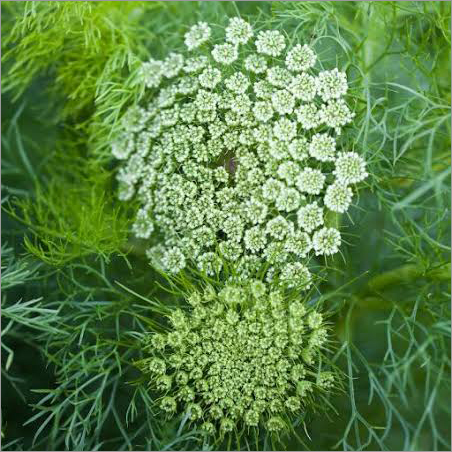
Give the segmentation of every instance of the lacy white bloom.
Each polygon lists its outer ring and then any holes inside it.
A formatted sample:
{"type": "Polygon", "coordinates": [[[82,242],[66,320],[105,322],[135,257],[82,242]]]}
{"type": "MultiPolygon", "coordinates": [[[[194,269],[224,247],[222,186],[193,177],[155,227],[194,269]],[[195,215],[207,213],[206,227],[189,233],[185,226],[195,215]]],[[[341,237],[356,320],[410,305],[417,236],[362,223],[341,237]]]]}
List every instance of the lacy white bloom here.
{"type": "Polygon", "coordinates": [[[123,124],[125,129],[129,132],[139,132],[143,130],[146,126],[148,122],[152,117],[153,113],[142,108],[137,106],[136,106],[129,109],[125,114],[122,119],[123,124]]]}
{"type": "Polygon", "coordinates": [[[162,71],[162,61],[151,59],[147,62],[143,62],[140,71],[142,77],[145,84],[148,88],[155,88],[159,86],[163,76],[162,71]]]}
{"type": "Polygon", "coordinates": [[[267,70],[267,62],[265,58],[265,57],[255,54],[251,54],[246,58],[244,62],[245,68],[247,70],[254,73],[259,74],[265,73],[267,70]]]}
{"type": "Polygon", "coordinates": [[[148,210],[143,208],[138,211],[137,216],[135,222],[132,227],[132,231],[135,235],[135,236],[139,238],[148,239],[154,230],[154,224],[151,219],[148,210]]]}
{"type": "Polygon", "coordinates": [[[278,216],[268,222],[267,225],[266,231],[268,234],[276,239],[280,240],[284,239],[286,235],[290,233],[292,229],[290,224],[283,216],[278,216]]]}
{"type": "Polygon", "coordinates": [[[268,208],[266,204],[254,198],[252,198],[246,202],[245,209],[245,213],[248,219],[252,223],[263,223],[267,216],[268,208]]]}
{"type": "MultiPolygon", "coordinates": [[[[159,109],[160,108],[164,108],[169,107],[174,104],[174,103],[176,99],[176,90],[172,87],[168,87],[166,88],[162,88],[159,93],[156,99],[156,103],[159,109]]],[[[155,121],[156,122],[158,121],[158,117],[155,121]]]]}
{"type": "Polygon", "coordinates": [[[317,202],[313,202],[302,207],[298,210],[297,217],[298,225],[303,229],[309,233],[316,229],[324,223],[323,211],[322,207],[318,206],[317,202]]]}
{"type": "Polygon", "coordinates": [[[260,80],[262,81],[255,82],[253,86],[253,89],[255,93],[257,98],[264,99],[272,98],[271,97],[272,95],[275,90],[272,85],[265,80],[260,80]]]}
{"type": "Polygon", "coordinates": [[[265,231],[258,226],[254,226],[246,231],[244,238],[245,247],[252,252],[257,252],[263,249],[267,242],[265,231]]]}
{"type": "Polygon", "coordinates": [[[295,231],[287,237],[286,241],[284,246],[286,251],[294,254],[299,257],[303,258],[307,256],[312,247],[312,242],[310,236],[305,232],[299,231],[295,231]]]}
{"type": "MultiPolygon", "coordinates": [[[[280,265],[286,263],[288,259],[288,252],[284,250],[283,244],[280,242],[271,242],[266,248],[264,252],[264,256],[267,262],[271,264],[280,265]]],[[[275,271],[275,267],[272,267],[272,271],[270,275],[267,275],[267,279],[269,282],[274,275],[275,271]]]]}
{"type": "Polygon", "coordinates": [[[286,287],[291,288],[297,287],[303,290],[308,290],[311,284],[312,277],[307,267],[299,262],[287,264],[281,273],[280,279],[282,283],[286,285],[286,287]]]}
{"type": "Polygon", "coordinates": [[[287,88],[293,94],[295,98],[300,99],[306,102],[312,101],[317,93],[317,88],[316,79],[312,76],[305,73],[301,73],[293,76],[289,85],[287,88]]]}
{"type": "Polygon", "coordinates": [[[313,245],[316,255],[333,255],[339,251],[339,247],[341,243],[341,238],[340,234],[338,230],[334,228],[322,228],[314,233],[312,241],[313,245]]]}
{"type": "Polygon", "coordinates": [[[251,107],[252,103],[249,97],[245,94],[239,94],[237,95],[236,95],[233,101],[230,105],[230,109],[234,112],[240,115],[243,115],[249,112],[251,107]]]}
{"type": "Polygon", "coordinates": [[[347,211],[352,201],[353,193],[350,187],[339,182],[336,182],[327,188],[324,199],[325,205],[329,210],[336,212],[343,213],[347,211]]]}
{"type": "Polygon", "coordinates": [[[228,89],[236,93],[240,94],[246,92],[250,84],[249,79],[241,72],[237,72],[225,80],[225,84],[228,89]]]}
{"type": "Polygon", "coordinates": [[[217,69],[210,66],[206,68],[205,68],[201,74],[198,77],[199,82],[202,87],[212,89],[216,87],[221,80],[221,71],[217,69]]]}
{"type": "MultiPolygon", "coordinates": [[[[288,158],[290,154],[289,153],[289,142],[282,141],[273,136],[273,130],[272,133],[272,140],[267,143],[267,147],[265,147],[266,153],[276,161],[280,161],[288,158]]],[[[272,166],[276,165],[276,162],[272,162],[271,160],[267,163],[272,166]]]]}
{"type": "Polygon", "coordinates": [[[267,101],[259,101],[254,104],[253,111],[254,115],[258,121],[266,122],[270,120],[273,116],[274,115],[274,111],[272,105],[272,103],[267,101]]]}
{"type": "Polygon", "coordinates": [[[337,159],[335,162],[335,169],[332,173],[336,176],[337,180],[345,184],[357,183],[365,179],[368,175],[366,168],[364,159],[356,153],[352,152],[344,152],[339,154],[337,159]]]}
{"type": "Polygon", "coordinates": [[[135,147],[134,137],[132,133],[128,132],[124,132],[119,136],[117,140],[113,142],[111,152],[112,150],[112,154],[116,159],[121,160],[127,159],[133,151],[135,147]]]}
{"type": "Polygon", "coordinates": [[[299,165],[295,162],[291,161],[285,161],[278,165],[277,174],[279,178],[284,180],[289,186],[293,186],[295,184],[297,177],[300,173],[300,169],[299,165]]]}
{"type": "Polygon", "coordinates": [[[275,57],[279,56],[283,51],[285,47],[285,38],[279,31],[275,30],[269,30],[265,31],[260,31],[255,42],[258,53],[260,53],[275,57]]]}
{"type": "Polygon", "coordinates": [[[275,122],[273,130],[275,137],[282,141],[288,142],[295,138],[296,134],[296,122],[290,120],[284,117],[275,122]]]}
{"type": "Polygon", "coordinates": [[[216,93],[212,93],[208,91],[200,89],[197,94],[195,101],[196,107],[202,110],[215,110],[219,101],[220,101],[220,96],[216,93]]]}
{"type": "Polygon", "coordinates": [[[236,261],[242,256],[243,250],[240,244],[233,240],[228,240],[230,241],[225,241],[220,243],[219,248],[220,253],[223,258],[232,262],[236,261]]]}
{"type": "Polygon", "coordinates": [[[270,142],[273,136],[272,128],[270,124],[257,124],[252,131],[255,142],[259,144],[257,151],[260,158],[265,155],[268,148],[265,144],[270,142]]]}
{"type": "Polygon", "coordinates": [[[188,76],[184,77],[182,77],[177,85],[177,93],[180,94],[185,95],[189,95],[194,93],[198,90],[199,86],[198,80],[194,77],[188,76]]]}
{"type": "Polygon", "coordinates": [[[212,276],[216,274],[221,270],[222,266],[222,262],[220,257],[216,253],[208,252],[203,254],[198,257],[198,267],[200,271],[204,272],[208,275],[212,276]]]}
{"type": "Polygon", "coordinates": [[[200,46],[204,43],[209,40],[211,34],[211,30],[207,23],[203,22],[200,22],[195,25],[191,27],[189,31],[185,35],[185,45],[187,46],[188,50],[192,50],[200,46]]]}
{"type": "Polygon", "coordinates": [[[273,178],[269,178],[264,184],[262,188],[262,195],[265,199],[269,201],[273,201],[276,200],[279,195],[284,187],[284,184],[280,181],[277,180],[273,178]]]}
{"type": "Polygon", "coordinates": [[[308,193],[314,195],[319,194],[323,188],[325,181],[325,176],[320,170],[307,167],[301,172],[297,178],[296,183],[298,189],[303,193],[308,193]]]}
{"type": "Polygon", "coordinates": [[[322,162],[333,161],[335,160],[336,142],[334,138],[325,133],[314,134],[309,147],[309,154],[314,158],[322,162]]]}
{"type": "Polygon", "coordinates": [[[204,56],[195,56],[197,57],[192,57],[188,58],[185,60],[185,64],[183,68],[184,71],[189,74],[198,72],[207,66],[208,62],[208,58],[204,56]]]}
{"type": "MultiPolygon", "coordinates": [[[[298,264],[307,265],[311,253],[326,254],[334,252],[341,242],[337,230],[323,227],[327,210],[344,213],[350,205],[353,193],[351,185],[367,177],[364,160],[353,152],[336,152],[336,138],[342,129],[354,116],[342,96],[346,91],[346,75],[334,69],[315,75],[315,55],[307,46],[297,45],[285,53],[285,38],[279,31],[262,31],[255,40],[258,52],[238,51],[253,35],[252,27],[240,18],[230,20],[226,33],[226,42],[208,46],[212,57],[170,53],[163,61],[151,60],[143,64],[140,73],[143,82],[148,88],[140,105],[131,106],[123,117],[121,130],[116,131],[111,154],[121,162],[117,173],[119,198],[139,205],[132,229],[134,235],[149,242],[148,256],[154,266],[174,274],[188,266],[212,276],[229,274],[237,282],[259,279],[299,286],[306,274],[298,264]],[[270,57],[279,56],[277,63],[270,57]]],[[[210,38],[210,27],[199,22],[185,34],[187,48],[194,49],[210,38]]],[[[303,350],[306,362],[314,360],[311,351],[303,350]]],[[[321,345],[323,335],[319,332],[312,341],[321,345]]],[[[255,423],[256,416],[249,413],[248,422],[255,423]]],[[[307,387],[299,391],[306,394],[311,389],[307,387]]],[[[295,407],[295,402],[289,401],[286,406],[295,407]]]]}
{"type": "Polygon", "coordinates": [[[237,17],[236,17],[229,20],[229,23],[226,29],[226,40],[234,44],[245,44],[253,35],[253,33],[251,25],[242,19],[237,17]]]}
{"type": "Polygon", "coordinates": [[[319,118],[317,106],[313,102],[308,104],[304,104],[299,107],[295,112],[297,116],[297,120],[305,130],[308,130],[317,127],[319,124],[319,118]]]}
{"type": "Polygon", "coordinates": [[[306,44],[302,46],[299,43],[288,52],[286,58],[286,64],[288,68],[292,71],[305,71],[313,67],[316,61],[316,55],[306,44]]]}
{"type": "Polygon", "coordinates": [[[219,44],[215,45],[212,51],[212,56],[216,62],[228,65],[232,63],[237,60],[238,56],[238,50],[236,45],[225,43],[227,44],[219,44]]]}
{"type": "Polygon", "coordinates": [[[341,72],[336,68],[330,71],[323,71],[318,74],[317,81],[317,91],[324,101],[327,101],[331,99],[338,98],[345,94],[346,94],[348,87],[346,74],[343,72],[341,72]]]}
{"type": "Polygon", "coordinates": [[[305,160],[308,156],[308,140],[303,135],[298,138],[292,140],[288,147],[288,150],[292,158],[297,161],[301,161],[305,160]]]}
{"type": "Polygon", "coordinates": [[[294,188],[284,188],[276,199],[275,204],[276,209],[280,211],[290,212],[298,208],[302,199],[302,195],[300,195],[299,191],[294,188]]]}
{"type": "Polygon", "coordinates": [[[289,71],[282,67],[278,66],[274,66],[267,70],[267,79],[269,83],[277,87],[281,88],[285,88],[290,84],[292,80],[292,76],[289,71]]]}
{"type": "Polygon", "coordinates": [[[318,119],[320,123],[323,123],[329,127],[335,128],[337,133],[340,134],[340,127],[341,127],[351,122],[355,115],[355,114],[351,112],[343,99],[336,99],[328,102],[322,105],[318,113],[318,119]]]}
{"type": "Polygon", "coordinates": [[[281,89],[274,92],[271,98],[273,106],[276,112],[282,115],[292,113],[293,109],[295,105],[295,100],[291,93],[285,90],[281,89]]]}
{"type": "Polygon", "coordinates": [[[178,247],[174,247],[169,249],[164,253],[162,258],[162,262],[165,268],[169,269],[173,273],[177,273],[185,267],[185,256],[178,247]]]}
{"type": "Polygon", "coordinates": [[[182,68],[184,64],[184,59],[183,55],[177,53],[171,52],[167,57],[162,63],[162,75],[167,78],[172,78],[178,75],[182,68]]]}

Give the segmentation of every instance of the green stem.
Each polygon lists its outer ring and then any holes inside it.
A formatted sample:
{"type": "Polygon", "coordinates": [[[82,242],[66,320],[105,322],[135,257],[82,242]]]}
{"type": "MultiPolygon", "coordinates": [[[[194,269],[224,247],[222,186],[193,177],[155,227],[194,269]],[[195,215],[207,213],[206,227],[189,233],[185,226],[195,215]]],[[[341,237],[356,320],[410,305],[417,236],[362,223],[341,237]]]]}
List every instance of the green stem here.
{"type": "Polygon", "coordinates": [[[426,278],[441,281],[446,281],[450,279],[451,263],[426,271],[420,266],[412,264],[408,264],[383,273],[374,277],[368,282],[367,286],[360,295],[365,295],[383,290],[388,286],[408,283],[420,278],[426,278]]]}

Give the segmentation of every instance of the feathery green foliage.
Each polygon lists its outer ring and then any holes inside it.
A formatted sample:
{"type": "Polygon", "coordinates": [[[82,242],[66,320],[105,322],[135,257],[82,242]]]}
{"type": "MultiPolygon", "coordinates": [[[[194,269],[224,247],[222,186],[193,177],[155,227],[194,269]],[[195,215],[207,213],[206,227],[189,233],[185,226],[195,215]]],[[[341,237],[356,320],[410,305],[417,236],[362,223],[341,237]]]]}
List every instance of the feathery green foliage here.
{"type": "MultiPolygon", "coordinates": [[[[15,2],[5,2],[6,22],[9,30],[3,41],[4,58],[9,66],[7,74],[4,79],[4,92],[13,91],[16,96],[22,94],[37,77],[49,74],[56,80],[51,89],[58,96],[65,96],[67,100],[63,115],[77,116],[85,109],[92,110],[95,100],[102,92],[103,85],[114,82],[114,77],[119,75],[124,68],[130,67],[145,50],[141,45],[152,36],[152,31],[138,23],[146,2],[121,2],[116,5],[112,2],[57,2],[47,1],[40,5],[30,1],[22,5],[15,2]]],[[[146,9],[159,8],[159,2],[154,2],[146,9]]]]}
{"type": "Polygon", "coordinates": [[[2,311],[2,445],[4,450],[208,450],[213,448],[311,450],[450,450],[450,66],[450,3],[439,2],[44,2],[2,2],[3,99],[2,134],[2,311]],[[184,272],[171,279],[149,266],[142,243],[127,236],[137,206],[125,209],[116,199],[113,160],[110,155],[111,139],[126,108],[137,103],[145,93],[138,77],[139,64],[152,56],[160,58],[181,46],[183,33],[198,19],[224,27],[227,16],[240,15],[257,28],[276,28],[292,38],[312,40],[323,62],[347,70],[357,117],[347,139],[348,145],[366,158],[371,176],[350,213],[329,219],[342,227],[345,244],[324,270],[308,302],[326,314],[334,347],[331,363],[344,373],[343,391],[323,398],[320,405],[292,423],[293,434],[276,439],[262,431],[257,438],[244,430],[230,443],[212,443],[183,414],[168,420],[156,407],[157,394],[134,364],[148,357],[140,342],[148,333],[165,331],[167,318],[175,309],[186,307],[185,294],[206,284],[199,273],[184,272]]]}
{"type": "Polygon", "coordinates": [[[98,165],[82,157],[65,156],[60,163],[53,167],[61,168],[59,174],[50,176],[50,180],[44,187],[38,183],[32,197],[13,197],[5,209],[10,217],[25,225],[31,233],[23,239],[26,250],[41,260],[51,265],[61,266],[74,259],[93,254],[107,258],[113,253],[117,253],[126,242],[128,221],[125,211],[119,207],[114,207],[111,194],[112,190],[109,180],[109,173],[98,165]],[[82,180],[83,184],[78,183],[82,180]]]}

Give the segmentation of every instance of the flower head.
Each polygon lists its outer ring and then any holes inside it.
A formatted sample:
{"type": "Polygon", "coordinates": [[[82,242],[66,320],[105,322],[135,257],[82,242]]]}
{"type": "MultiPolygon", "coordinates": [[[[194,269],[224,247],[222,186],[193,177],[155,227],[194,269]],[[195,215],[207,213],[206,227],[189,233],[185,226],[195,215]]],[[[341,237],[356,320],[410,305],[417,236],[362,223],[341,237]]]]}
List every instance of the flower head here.
{"type": "Polygon", "coordinates": [[[311,285],[311,275],[307,267],[299,262],[287,264],[281,274],[280,278],[283,284],[290,288],[298,287],[306,291],[311,285]]]}
{"type": "Polygon", "coordinates": [[[271,98],[272,95],[275,90],[274,89],[270,83],[265,80],[261,80],[259,81],[254,83],[253,88],[255,94],[258,99],[267,99],[271,98]]]}
{"type": "Polygon", "coordinates": [[[298,224],[301,228],[310,233],[318,227],[322,225],[324,221],[323,214],[323,207],[318,206],[317,202],[313,202],[302,207],[298,210],[297,217],[298,224]]]}
{"type": "Polygon", "coordinates": [[[258,53],[260,53],[275,57],[279,56],[285,48],[285,38],[279,31],[275,30],[268,30],[266,31],[260,31],[255,42],[258,53]]]}
{"type": "MultiPolygon", "coordinates": [[[[354,152],[337,152],[339,132],[354,116],[342,97],[347,91],[346,75],[336,69],[315,73],[316,55],[308,46],[296,43],[287,52],[284,35],[275,30],[259,31],[255,39],[256,51],[241,48],[254,36],[252,26],[240,18],[232,18],[226,28],[224,42],[210,44],[211,27],[202,21],[194,25],[185,34],[185,44],[190,51],[202,45],[206,47],[206,56],[171,52],[161,61],[152,59],[142,64],[140,77],[147,90],[140,105],[131,106],[124,116],[112,147],[112,155],[120,161],[118,172],[118,196],[121,200],[137,202],[139,206],[131,232],[148,243],[147,255],[155,267],[175,274],[187,268],[212,276],[225,276],[236,282],[260,279],[291,286],[290,277],[309,287],[308,264],[311,253],[326,254],[336,252],[340,243],[339,232],[324,227],[324,216],[330,211],[343,213],[349,208],[353,191],[351,185],[367,177],[364,160],[354,152]]],[[[255,422],[255,410],[250,408],[248,418],[250,423],[255,422]]],[[[183,396],[188,400],[192,394],[187,393],[183,396]]],[[[198,410],[193,407],[192,417],[198,410]]]]}
{"type": "Polygon", "coordinates": [[[305,193],[311,194],[315,195],[320,193],[323,188],[325,181],[325,177],[320,170],[307,167],[299,174],[297,178],[296,185],[300,192],[305,193]]]}
{"type": "Polygon", "coordinates": [[[296,122],[292,121],[285,117],[282,118],[275,122],[273,130],[275,137],[282,141],[286,142],[290,142],[296,135],[296,122]]]}
{"type": "Polygon", "coordinates": [[[141,75],[145,84],[149,88],[155,88],[159,86],[163,76],[162,72],[163,66],[161,61],[153,60],[155,59],[151,59],[147,62],[142,63],[141,70],[140,68],[141,75]]]}
{"type": "Polygon", "coordinates": [[[273,107],[277,113],[281,114],[281,115],[293,113],[292,112],[295,105],[295,100],[291,93],[285,90],[281,89],[274,92],[271,98],[273,107]]]}
{"type": "Polygon", "coordinates": [[[312,247],[312,242],[310,237],[308,233],[297,230],[290,234],[286,239],[284,246],[286,251],[290,252],[294,254],[299,257],[303,258],[307,256],[312,247]]]}
{"type": "Polygon", "coordinates": [[[275,206],[277,210],[281,211],[290,212],[296,210],[299,206],[302,199],[302,195],[300,195],[299,191],[294,188],[284,188],[280,194],[277,198],[275,202],[275,206]]]}
{"type": "Polygon", "coordinates": [[[198,77],[199,82],[202,87],[212,89],[216,87],[221,80],[221,71],[208,65],[198,77]]]}
{"type": "Polygon", "coordinates": [[[285,161],[279,164],[277,172],[278,176],[286,182],[290,186],[294,185],[296,178],[300,172],[300,168],[298,164],[294,162],[289,160],[290,161],[285,161]]]}
{"type": "Polygon", "coordinates": [[[185,257],[178,247],[174,247],[169,249],[164,253],[162,258],[162,262],[165,268],[168,268],[171,272],[176,273],[183,269],[185,266],[185,257]]]}
{"type": "Polygon", "coordinates": [[[316,81],[314,77],[306,73],[301,73],[293,76],[287,89],[292,93],[294,97],[303,101],[308,102],[313,100],[316,94],[317,90],[317,86],[316,81]]]}
{"type": "Polygon", "coordinates": [[[348,88],[346,74],[341,72],[336,68],[330,71],[324,71],[320,72],[317,78],[317,91],[324,101],[329,101],[327,100],[338,98],[345,94],[348,88]]]}
{"type": "Polygon", "coordinates": [[[261,250],[266,246],[267,240],[265,231],[258,226],[255,226],[247,230],[244,237],[245,247],[252,252],[257,252],[261,250]]]}
{"type": "Polygon", "coordinates": [[[198,72],[208,65],[208,61],[207,57],[203,56],[197,56],[195,57],[191,57],[186,59],[185,62],[183,69],[186,73],[194,73],[198,72]]]}
{"type": "Polygon", "coordinates": [[[212,276],[216,274],[220,271],[223,264],[220,258],[216,253],[211,252],[207,252],[199,256],[198,261],[198,269],[203,272],[207,274],[212,276]]]}
{"type": "Polygon", "coordinates": [[[268,121],[273,117],[274,113],[273,107],[271,102],[267,101],[258,101],[254,104],[253,111],[254,115],[257,120],[262,122],[266,122],[268,121]]]}
{"type": "Polygon", "coordinates": [[[229,19],[229,23],[226,29],[226,40],[234,44],[245,44],[253,35],[253,33],[251,25],[242,19],[237,17],[229,19]]]}
{"type": "Polygon", "coordinates": [[[211,30],[207,23],[203,22],[198,22],[197,24],[192,26],[189,31],[185,35],[185,45],[187,46],[188,50],[192,50],[200,46],[204,43],[209,39],[211,34],[211,30]]]}
{"type": "Polygon", "coordinates": [[[350,187],[339,182],[329,185],[326,191],[324,200],[326,207],[330,210],[335,212],[342,213],[346,212],[351,204],[353,193],[350,187]]]}
{"type": "Polygon", "coordinates": [[[183,55],[177,53],[171,52],[165,59],[162,63],[162,75],[167,78],[172,78],[178,75],[182,68],[184,64],[184,59],[183,55]]]}
{"type": "Polygon", "coordinates": [[[282,67],[278,66],[274,66],[267,70],[267,79],[270,84],[280,88],[284,88],[291,84],[292,76],[289,71],[282,67]]]}
{"type": "Polygon", "coordinates": [[[352,113],[348,107],[343,99],[336,99],[328,101],[325,105],[324,103],[318,112],[318,122],[326,125],[329,127],[335,128],[337,133],[340,134],[340,128],[347,124],[351,122],[354,117],[354,113],[352,113]]]}
{"type": "Polygon", "coordinates": [[[257,74],[261,74],[266,72],[267,68],[267,62],[265,58],[265,57],[255,54],[251,54],[245,59],[244,64],[245,68],[249,71],[257,74]]]}
{"type": "Polygon", "coordinates": [[[308,130],[316,127],[320,124],[319,118],[318,109],[315,103],[311,103],[301,105],[296,111],[297,120],[305,130],[308,130]]]}
{"type": "Polygon", "coordinates": [[[285,236],[291,232],[291,225],[283,216],[278,216],[271,220],[267,224],[266,231],[268,234],[276,239],[281,240],[285,238],[285,236]]]}
{"type": "Polygon", "coordinates": [[[225,80],[225,84],[228,89],[236,93],[241,94],[247,91],[250,84],[249,79],[241,72],[237,72],[225,80]]]}
{"type": "Polygon", "coordinates": [[[238,57],[238,53],[237,46],[229,43],[219,44],[215,45],[212,51],[212,56],[216,62],[226,65],[233,63],[238,57]]]}
{"type": "Polygon", "coordinates": [[[286,58],[286,64],[288,68],[292,71],[305,71],[313,67],[316,61],[316,55],[306,44],[302,46],[299,43],[288,52],[286,58]]]}
{"type": "Polygon", "coordinates": [[[345,184],[357,183],[365,179],[368,175],[365,166],[365,162],[361,156],[356,153],[352,152],[343,152],[345,153],[340,153],[338,157],[335,162],[335,170],[332,172],[336,175],[337,180],[345,184]]]}
{"type": "MultiPolygon", "coordinates": [[[[164,396],[159,401],[160,409],[169,416],[185,411],[190,422],[197,424],[209,435],[219,431],[226,435],[236,428],[266,426],[272,433],[288,427],[282,420],[297,414],[306,407],[306,400],[302,400],[308,390],[314,391],[315,385],[325,388],[334,386],[336,378],[332,372],[324,370],[319,374],[323,346],[327,338],[327,332],[323,324],[323,318],[299,301],[288,302],[277,292],[268,293],[264,283],[257,281],[248,289],[228,285],[217,294],[211,287],[204,293],[195,293],[189,298],[193,308],[185,314],[180,310],[170,332],[158,335],[161,347],[144,348],[150,355],[136,364],[149,379],[152,387],[164,396]],[[306,363],[305,347],[309,347],[310,362],[306,363]]],[[[310,275],[300,263],[287,267],[285,284],[298,284],[305,288],[309,285],[310,275]]],[[[155,343],[153,334],[150,339],[155,343]]]]}
{"type": "Polygon", "coordinates": [[[312,241],[313,245],[316,255],[330,255],[334,254],[338,252],[341,241],[341,237],[339,231],[334,228],[322,228],[314,233],[312,241]]]}
{"type": "Polygon", "coordinates": [[[309,147],[309,154],[314,158],[320,161],[326,162],[327,161],[334,161],[335,159],[336,142],[334,138],[325,133],[314,134],[309,147]]]}

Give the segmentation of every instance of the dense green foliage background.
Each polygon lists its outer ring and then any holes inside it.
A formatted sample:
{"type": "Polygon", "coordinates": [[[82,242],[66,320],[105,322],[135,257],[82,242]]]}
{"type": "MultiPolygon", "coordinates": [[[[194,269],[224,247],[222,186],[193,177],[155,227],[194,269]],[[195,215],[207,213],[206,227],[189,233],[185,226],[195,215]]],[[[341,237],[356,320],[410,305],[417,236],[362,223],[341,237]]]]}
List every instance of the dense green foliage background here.
{"type": "MultiPolygon", "coordinates": [[[[168,281],[151,269],[140,246],[127,237],[135,206],[125,207],[116,201],[109,147],[111,133],[127,106],[139,100],[144,90],[137,81],[138,65],[151,54],[158,57],[181,45],[181,35],[196,19],[224,25],[228,16],[239,14],[251,22],[279,28],[300,38],[315,38],[326,60],[337,61],[351,76],[359,107],[356,124],[356,143],[364,152],[372,176],[350,216],[342,219],[347,241],[318,291],[331,316],[337,349],[335,361],[345,372],[344,391],[331,398],[327,417],[308,412],[298,428],[298,438],[284,438],[274,445],[263,431],[258,447],[294,450],[450,450],[450,107],[450,2],[38,2],[2,2],[2,447],[6,450],[197,450],[199,434],[182,419],[167,422],[152,408],[151,395],[143,385],[134,384],[140,375],[131,363],[141,355],[135,333],[153,328],[157,306],[179,302],[168,281]]],[[[244,442],[243,449],[255,447],[244,442]]]]}

